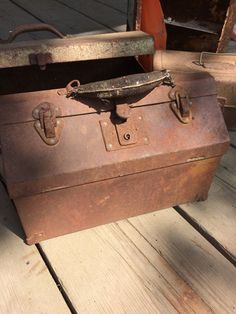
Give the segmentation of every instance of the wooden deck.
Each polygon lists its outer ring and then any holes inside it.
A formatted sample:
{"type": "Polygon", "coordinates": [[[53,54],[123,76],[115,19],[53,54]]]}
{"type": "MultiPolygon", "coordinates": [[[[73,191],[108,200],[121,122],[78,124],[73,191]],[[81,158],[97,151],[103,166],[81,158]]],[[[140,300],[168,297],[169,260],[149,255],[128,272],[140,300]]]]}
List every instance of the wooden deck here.
{"type": "MultiPolygon", "coordinates": [[[[95,313],[198,313],[236,313],[236,133],[231,133],[231,146],[227,155],[223,158],[214,180],[208,200],[204,202],[184,205],[121,221],[111,224],[45,241],[36,246],[26,246],[22,240],[23,232],[13,206],[3,186],[0,186],[0,314],[34,314],[95,313]]],[[[1,0],[0,5],[0,37],[5,38],[9,30],[22,23],[46,22],[52,24],[65,33],[100,33],[125,30],[126,18],[126,1],[104,0],[91,1],[65,0],[1,0]]],[[[44,38],[50,34],[37,33],[22,36],[23,39],[44,38]]]]}

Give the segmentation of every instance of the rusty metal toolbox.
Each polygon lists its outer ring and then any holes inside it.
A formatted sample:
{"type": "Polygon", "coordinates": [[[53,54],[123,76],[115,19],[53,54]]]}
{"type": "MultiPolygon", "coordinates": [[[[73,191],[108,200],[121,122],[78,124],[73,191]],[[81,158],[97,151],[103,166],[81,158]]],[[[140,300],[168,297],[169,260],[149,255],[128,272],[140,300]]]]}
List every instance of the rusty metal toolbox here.
{"type": "MultiPolygon", "coordinates": [[[[53,237],[129,217],[187,202],[206,199],[214,173],[222,156],[228,148],[228,135],[218,101],[214,79],[208,73],[175,73],[173,76],[176,86],[161,84],[138,97],[137,92],[120,100],[102,101],[101,98],[110,98],[107,94],[96,98],[70,97],[66,96],[58,89],[0,96],[0,130],[5,179],[9,195],[13,199],[26,234],[26,243],[31,244],[53,237]]],[[[71,93],[80,92],[71,83],[71,93]]],[[[134,78],[138,83],[141,77],[138,73],[134,78]]]]}

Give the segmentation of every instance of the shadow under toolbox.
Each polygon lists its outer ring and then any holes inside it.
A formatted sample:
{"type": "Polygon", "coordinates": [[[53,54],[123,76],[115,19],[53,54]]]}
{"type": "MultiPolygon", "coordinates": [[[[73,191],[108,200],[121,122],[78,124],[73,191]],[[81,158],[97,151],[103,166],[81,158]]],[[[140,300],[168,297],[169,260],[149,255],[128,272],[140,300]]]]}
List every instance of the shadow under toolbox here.
{"type": "MultiPolygon", "coordinates": [[[[4,175],[10,196],[14,201],[26,234],[26,240],[29,245],[45,239],[106,223],[183,203],[206,199],[214,173],[222,156],[228,148],[228,134],[217,98],[215,83],[214,79],[206,73],[177,73],[173,76],[176,86],[162,85],[143,91],[140,96],[125,95],[119,100],[103,101],[103,98],[109,98],[109,94],[99,95],[94,98],[79,96],[80,86],[70,85],[71,91],[66,90],[67,96],[62,91],[50,90],[0,96],[0,107],[1,143],[4,167],[4,175]]],[[[136,85],[140,82],[139,75],[135,75],[136,85]]],[[[129,76],[118,81],[125,83],[129,76]]]]}

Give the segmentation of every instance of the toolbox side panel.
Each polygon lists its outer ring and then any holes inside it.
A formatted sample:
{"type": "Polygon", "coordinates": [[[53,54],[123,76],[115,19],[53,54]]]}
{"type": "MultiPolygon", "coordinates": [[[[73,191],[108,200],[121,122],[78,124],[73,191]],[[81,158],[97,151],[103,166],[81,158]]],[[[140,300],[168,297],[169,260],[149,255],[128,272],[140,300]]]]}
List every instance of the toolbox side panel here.
{"type": "Polygon", "coordinates": [[[50,192],[24,198],[15,199],[14,201],[26,234],[28,244],[36,243],[49,238],[111,222],[187,202],[202,200],[206,199],[209,188],[215,171],[221,157],[217,157],[164,168],[121,177],[50,192]]]}

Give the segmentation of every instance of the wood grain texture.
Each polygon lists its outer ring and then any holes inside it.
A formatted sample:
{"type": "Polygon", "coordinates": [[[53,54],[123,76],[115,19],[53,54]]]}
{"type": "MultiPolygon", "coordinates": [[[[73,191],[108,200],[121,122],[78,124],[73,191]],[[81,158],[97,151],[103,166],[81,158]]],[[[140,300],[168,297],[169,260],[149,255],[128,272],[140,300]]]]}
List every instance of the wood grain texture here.
{"type": "MultiPolygon", "coordinates": [[[[21,24],[32,23],[38,23],[39,21],[32,16],[21,9],[19,8],[8,0],[1,0],[0,3],[0,19],[1,23],[0,32],[0,37],[1,39],[5,39],[9,36],[9,31],[13,30],[15,27],[21,24]]],[[[17,40],[24,40],[35,39],[35,38],[34,34],[30,33],[32,34],[25,34],[20,36],[17,40]]]]}
{"type": "MultiPolygon", "coordinates": [[[[236,289],[236,274],[234,266],[228,261],[206,240],[189,225],[186,225],[186,221],[175,212],[165,210],[160,213],[151,214],[129,219],[129,221],[136,229],[150,244],[155,250],[159,252],[167,262],[192,288],[211,308],[216,313],[236,313],[236,301],[235,297],[236,289]]],[[[198,314],[202,311],[196,311],[198,314]]]]}
{"type": "Polygon", "coordinates": [[[99,2],[92,0],[81,1],[75,0],[57,0],[57,2],[58,2],[65,5],[65,6],[75,10],[77,12],[86,16],[102,25],[106,28],[110,29],[112,31],[116,31],[120,32],[122,31],[126,31],[126,15],[114,9],[99,2]]]}
{"type": "Polygon", "coordinates": [[[106,5],[110,7],[111,8],[116,9],[118,11],[123,12],[121,13],[126,14],[127,10],[128,0],[117,0],[119,1],[115,0],[95,0],[95,1],[106,5]]]}
{"type": "Polygon", "coordinates": [[[231,143],[236,149],[236,132],[230,132],[230,137],[231,143]]]}
{"type": "Polygon", "coordinates": [[[0,314],[48,314],[57,313],[64,314],[70,313],[66,304],[60,293],[39,253],[35,246],[30,247],[25,244],[22,239],[17,236],[23,233],[14,209],[1,183],[0,186],[0,250],[1,254],[0,263],[0,295],[1,293],[0,310],[0,314]]]}
{"type": "Polygon", "coordinates": [[[34,15],[35,15],[41,20],[52,25],[62,32],[66,34],[86,34],[104,33],[111,32],[111,30],[86,16],[54,0],[47,1],[47,0],[36,1],[18,0],[14,0],[14,2],[24,8],[29,12],[34,15]]]}
{"type": "Polygon", "coordinates": [[[235,305],[234,295],[236,287],[236,279],[233,275],[235,270],[231,263],[229,262],[181,217],[172,208],[163,211],[141,216],[117,223],[99,227],[58,238],[42,242],[42,248],[63,285],[64,289],[68,292],[75,308],[81,313],[172,313],[176,312],[187,313],[195,312],[200,313],[210,312],[213,310],[217,313],[233,313],[235,305]]]}
{"type": "MultiPolygon", "coordinates": [[[[37,16],[37,11],[35,15],[30,13],[24,6],[17,5],[17,1],[1,0],[0,3],[0,20],[1,24],[0,33],[0,38],[5,39],[8,37],[10,31],[14,30],[17,26],[24,24],[32,24],[37,23],[44,22],[44,20],[37,16]]],[[[20,35],[15,38],[14,42],[25,41],[25,40],[55,38],[55,36],[49,32],[30,32],[32,33],[27,33],[20,35]]]]}
{"type": "Polygon", "coordinates": [[[221,161],[221,163],[217,171],[216,176],[224,182],[225,184],[230,186],[230,188],[235,189],[235,195],[236,193],[236,148],[230,147],[226,155],[224,155],[221,161]]]}

